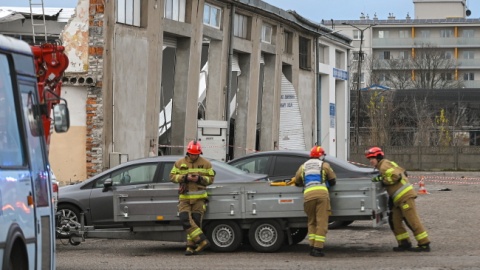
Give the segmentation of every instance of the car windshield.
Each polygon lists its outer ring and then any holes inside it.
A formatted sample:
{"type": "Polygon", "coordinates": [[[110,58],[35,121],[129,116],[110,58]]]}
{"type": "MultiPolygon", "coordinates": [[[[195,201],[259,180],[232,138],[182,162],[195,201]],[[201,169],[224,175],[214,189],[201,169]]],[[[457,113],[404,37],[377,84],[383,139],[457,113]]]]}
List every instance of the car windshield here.
{"type": "Polygon", "coordinates": [[[242,170],[232,166],[226,163],[220,161],[214,160],[210,160],[214,168],[218,168],[220,167],[226,171],[230,172],[231,173],[239,175],[243,175],[248,174],[248,173],[242,170]]]}

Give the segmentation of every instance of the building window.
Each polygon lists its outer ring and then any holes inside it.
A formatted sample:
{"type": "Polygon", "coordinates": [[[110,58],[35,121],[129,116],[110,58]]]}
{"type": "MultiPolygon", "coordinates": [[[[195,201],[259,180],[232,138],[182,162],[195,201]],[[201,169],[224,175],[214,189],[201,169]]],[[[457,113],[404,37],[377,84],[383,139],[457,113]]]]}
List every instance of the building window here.
{"type": "Polygon", "coordinates": [[[164,17],[167,19],[183,22],[185,22],[185,20],[186,0],[165,0],[164,9],[164,17]]]}
{"type": "Polygon", "coordinates": [[[284,52],[287,53],[291,54],[292,52],[292,46],[293,34],[292,32],[284,31],[284,52]]]}
{"type": "Polygon", "coordinates": [[[441,80],[446,81],[452,81],[453,79],[452,73],[442,73],[440,74],[441,80]]]}
{"type": "Polygon", "coordinates": [[[361,31],[357,30],[353,30],[353,40],[360,40],[361,38],[361,31]]]}
{"type": "Polygon", "coordinates": [[[272,41],[272,29],[273,29],[271,25],[267,24],[263,24],[262,27],[262,32],[261,41],[265,43],[269,43],[269,45],[272,41]]]}
{"type": "Polygon", "coordinates": [[[474,36],[474,30],[472,29],[466,29],[468,30],[464,30],[463,29],[462,34],[463,32],[462,37],[467,38],[473,38],[474,36]]]}
{"type": "Polygon", "coordinates": [[[380,52],[379,57],[380,59],[385,60],[389,60],[390,58],[390,51],[382,51],[384,52],[380,52]]]}
{"type": "Polygon", "coordinates": [[[384,31],[382,30],[378,32],[378,38],[385,39],[383,38],[388,38],[389,36],[389,31],[384,31]]]}
{"type": "MultiPolygon", "coordinates": [[[[360,75],[360,83],[363,84],[364,82],[364,75],[363,71],[360,75]]],[[[354,77],[353,78],[355,79],[354,83],[358,82],[357,81],[357,76],[358,72],[354,72],[353,75],[354,77]]]]}
{"type": "Polygon", "coordinates": [[[419,32],[421,38],[429,38],[430,36],[430,31],[428,30],[421,30],[420,33],[419,32]]]}
{"type": "Polygon", "coordinates": [[[474,56],[474,52],[472,51],[465,51],[461,54],[463,55],[463,59],[472,59],[476,58],[474,56]]]}
{"type": "Polygon", "coordinates": [[[310,63],[310,61],[311,41],[308,39],[303,37],[299,37],[299,67],[303,69],[309,69],[311,68],[310,63]]]}
{"type": "Polygon", "coordinates": [[[399,59],[409,59],[410,57],[410,52],[408,51],[400,51],[399,54],[399,59]]]}
{"type": "Polygon", "coordinates": [[[204,12],[203,23],[206,25],[216,28],[220,29],[221,17],[221,9],[218,7],[205,3],[204,8],[204,12]]]}
{"type": "Polygon", "coordinates": [[[463,76],[464,81],[473,81],[474,79],[474,74],[473,72],[471,73],[464,73],[463,76]]]}
{"type": "Polygon", "coordinates": [[[247,39],[248,33],[248,17],[243,15],[237,14],[235,14],[234,17],[234,36],[241,38],[247,39]]]}
{"type": "Polygon", "coordinates": [[[141,25],[141,0],[117,0],[117,8],[116,13],[117,23],[119,23],[140,27],[141,25]]]}
{"type": "Polygon", "coordinates": [[[335,67],[339,69],[345,69],[345,56],[344,52],[340,51],[335,51],[335,67]]]}
{"type": "Polygon", "coordinates": [[[400,30],[399,33],[399,37],[402,38],[409,38],[411,37],[410,32],[409,30],[400,30]]]}
{"type": "MultiPolygon", "coordinates": [[[[360,55],[359,51],[354,51],[352,52],[353,60],[354,61],[358,61],[359,59],[359,53],[360,55]]],[[[366,54],[363,50],[362,52],[361,58],[362,62],[365,58],[366,54]]]]}
{"type": "Polygon", "coordinates": [[[443,38],[448,38],[453,37],[453,30],[449,29],[443,29],[445,30],[440,30],[440,36],[443,38]]]}
{"type": "Polygon", "coordinates": [[[450,51],[445,51],[443,55],[443,59],[452,59],[453,57],[453,53],[450,51]]]}

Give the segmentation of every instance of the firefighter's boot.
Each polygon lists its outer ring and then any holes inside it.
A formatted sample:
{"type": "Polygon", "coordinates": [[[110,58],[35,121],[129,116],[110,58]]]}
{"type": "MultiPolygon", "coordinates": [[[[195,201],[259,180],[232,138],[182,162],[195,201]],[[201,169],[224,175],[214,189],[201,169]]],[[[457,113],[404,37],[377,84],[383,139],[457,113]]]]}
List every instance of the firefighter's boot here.
{"type": "Polygon", "coordinates": [[[320,248],[314,248],[310,253],[311,256],[318,257],[324,257],[325,255],[322,251],[322,249],[320,248]]]}
{"type": "Polygon", "coordinates": [[[417,247],[411,248],[408,250],[415,252],[430,252],[430,248],[429,244],[424,244],[422,245],[418,245],[417,247]]]}
{"type": "Polygon", "coordinates": [[[204,250],[210,246],[209,240],[205,239],[203,240],[198,244],[196,250],[195,248],[195,253],[198,253],[204,250]]]}
{"type": "Polygon", "coordinates": [[[190,256],[195,254],[195,252],[194,247],[190,246],[187,246],[185,253],[186,256],[190,256]]]}
{"type": "Polygon", "coordinates": [[[393,250],[393,251],[398,252],[409,251],[412,247],[412,243],[407,240],[402,240],[399,245],[398,247],[394,247],[393,250]]]}

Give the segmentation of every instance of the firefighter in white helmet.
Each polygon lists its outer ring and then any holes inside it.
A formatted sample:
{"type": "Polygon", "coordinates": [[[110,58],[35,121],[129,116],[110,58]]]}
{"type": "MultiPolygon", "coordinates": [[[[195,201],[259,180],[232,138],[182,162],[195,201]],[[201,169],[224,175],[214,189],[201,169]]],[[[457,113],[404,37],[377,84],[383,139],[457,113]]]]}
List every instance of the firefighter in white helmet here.
{"type": "Polygon", "coordinates": [[[393,248],[394,251],[405,251],[426,252],[430,252],[430,241],[427,233],[421,222],[416,209],[415,200],[417,195],[413,187],[410,183],[406,175],[405,170],[399,166],[394,162],[384,158],[384,153],[380,147],[372,147],[365,152],[365,156],[369,161],[371,165],[378,169],[379,175],[372,179],[373,182],[382,182],[390,197],[391,205],[391,212],[389,216],[389,223],[399,245],[393,248]],[[403,223],[404,220],[406,224],[411,230],[418,244],[417,248],[412,246],[409,235],[403,223]]]}
{"type": "Polygon", "coordinates": [[[300,166],[295,176],[295,186],[304,186],[304,210],[308,218],[308,236],[310,248],[310,255],[316,257],[324,257],[323,249],[328,229],[328,221],[331,209],[328,187],[336,184],[336,175],[328,163],[324,161],[325,153],[322,147],[318,146],[314,146],[310,152],[310,159],[300,166]]]}
{"type": "Polygon", "coordinates": [[[206,159],[200,156],[202,152],[200,143],[196,141],[192,141],[188,144],[186,156],[175,163],[170,173],[170,180],[175,183],[179,183],[179,203],[178,205],[179,217],[182,223],[183,227],[187,234],[187,247],[184,255],[193,255],[198,253],[205,249],[209,246],[209,242],[202,230],[202,220],[206,210],[206,201],[208,197],[206,186],[211,185],[214,180],[215,173],[210,162],[206,159]]]}

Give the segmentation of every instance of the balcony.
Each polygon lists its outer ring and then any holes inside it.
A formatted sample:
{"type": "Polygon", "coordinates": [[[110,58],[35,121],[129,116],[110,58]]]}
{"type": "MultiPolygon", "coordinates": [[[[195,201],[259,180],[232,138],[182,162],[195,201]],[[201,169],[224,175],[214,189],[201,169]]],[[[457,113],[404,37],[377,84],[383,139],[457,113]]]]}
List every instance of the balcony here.
{"type": "Polygon", "coordinates": [[[463,68],[480,68],[480,59],[457,59],[458,67],[458,68],[462,69],[463,68]]]}
{"type": "Polygon", "coordinates": [[[472,80],[468,81],[462,81],[464,85],[464,88],[480,88],[480,81],[472,80]]]}
{"type": "Polygon", "coordinates": [[[442,48],[461,47],[480,47],[480,38],[465,38],[461,37],[457,38],[443,38],[438,37],[434,38],[377,38],[373,38],[372,43],[372,48],[405,48],[420,47],[424,44],[431,44],[438,47],[442,48]]]}

